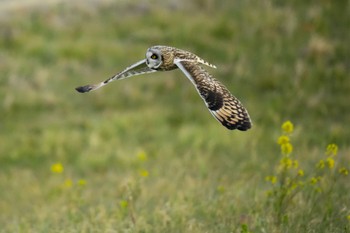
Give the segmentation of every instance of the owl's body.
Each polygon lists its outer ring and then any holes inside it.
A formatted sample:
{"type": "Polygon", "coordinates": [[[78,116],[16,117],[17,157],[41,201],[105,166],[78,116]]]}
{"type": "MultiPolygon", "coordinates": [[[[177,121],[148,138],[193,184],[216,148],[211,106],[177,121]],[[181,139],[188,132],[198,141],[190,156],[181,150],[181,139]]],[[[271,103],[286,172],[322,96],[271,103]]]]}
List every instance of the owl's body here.
{"type": "Polygon", "coordinates": [[[82,93],[98,89],[112,81],[129,77],[141,74],[149,73],[157,71],[168,71],[180,68],[195,86],[200,95],[211,113],[222,125],[231,130],[236,129],[245,131],[251,128],[251,121],[248,113],[237,98],[232,95],[225,86],[211,76],[201,65],[206,65],[216,69],[215,66],[205,61],[196,55],[187,51],[167,46],[153,46],[146,51],[146,59],[142,60],[127,68],[123,71],[113,76],[105,81],[95,85],[88,85],[76,88],[77,91],[82,93]]]}

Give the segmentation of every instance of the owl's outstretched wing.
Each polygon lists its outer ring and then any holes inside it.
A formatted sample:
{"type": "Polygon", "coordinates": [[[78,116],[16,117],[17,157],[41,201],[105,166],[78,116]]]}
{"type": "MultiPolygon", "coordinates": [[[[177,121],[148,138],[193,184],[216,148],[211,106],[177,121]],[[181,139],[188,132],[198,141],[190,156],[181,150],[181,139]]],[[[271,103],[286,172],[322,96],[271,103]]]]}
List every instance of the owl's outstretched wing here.
{"type": "Polygon", "coordinates": [[[251,121],[249,115],[247,111],[236,97],[233,96],[225,86],[215,79],[202,67],[198,63],[187,61],[182,60],[178,59],[180,60],[175,60],[175,64],[179,67],[195,86],[200,95],[211,113],[222,125],[231,130],[236,129],[244,131],[252,127],[251,121]]]}
{"type": "Polygon", "coordinates": [[[104,81],[97,84],[89,85],[82,86],[75,88],[78,92],[83,93],[96,90],[97,89],[115,80],[123,79],[129,77],[147,73],[151,73],[157,71],[148,67],[146,63],[146,59],[144,59],[132,65],[121,72],[114,75],[110,78],[104,81]]]}

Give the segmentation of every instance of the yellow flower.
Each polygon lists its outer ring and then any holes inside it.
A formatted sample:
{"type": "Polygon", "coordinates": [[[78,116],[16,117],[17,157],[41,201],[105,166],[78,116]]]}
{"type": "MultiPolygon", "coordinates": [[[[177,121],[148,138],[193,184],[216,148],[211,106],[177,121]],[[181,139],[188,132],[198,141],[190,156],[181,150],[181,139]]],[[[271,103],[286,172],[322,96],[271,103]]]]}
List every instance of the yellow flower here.
{"type": "Polygon", "coordinates": [[[144,177],[148,177],[149,176],[149,172],[148,171],[143,169],[144,170],[140,170],[139,172],[140,176],[144,177]]]}
{"type": "Polygon", "coordinates": [[[225,187],[221,185],[217,186],[217,192],[222,193],[224,193],[225,189],[225,187]]]}
{"type": "Polygon", "coordinates": [[[272,177],[271,178],[271,183],[274,184],[277,182],[277,178],[278,177],[274,176],[272,177]]]}
{"type": "Polygon", "coordinates": [[[71,188],[73,185],[73,181],[70,179],[66,179],[63,184],[63,187],[66,188],[71,188]]]}
{"type": "Polygon", "coordinates": [[[282,154],[287,155],[288,155],[293,151],[293,147],[291,143],[287,142],[289,143],[285,143],[281,145],[281,150],[282,154]]]}
{"type": "Polygon", "coordinates": [[[332,169],[334,166],[334,159],[332,158],[327,158],[327,160],[326,161],[329,168],[330,169],[332,169]]]}
{"type": "Polygon", "coordinates": [[[337,155],[338,150],[338,146],[336,144],[332,143],[333,144],[329,144],[327,147],[326,151],[326,155],[330,156],[334,156],[337,155]]]}
{"type": "Polygon", "coordinates": [[[321,177],[319,176],[317,177],[312,177],[310,181],[312,185],[313,183],[313,185],[317,183],[321,180],[321,177]]]}
{"type": "Polygon", "coordinates": [[[312,177],[310,181],[312,185],[313,184],[315,184],[319,181],[318,180],[316,177],[312,177]]]}
{"type": "Polygon", "coordinates": [[[345,167],[343,167],[338,170],[340,174],[345,175],[343,176],[347,176],[349,172],[345,167]]]}
{"type": "Polygon", "coordinates": [[[267,191],[266,190],[265,195],[269,197],[273,195],[273,193],[270,189],[269,191],[267,191]]]}
{"type": "Polygon", "coordinates": [[[144,151],[140,151],[139,153],[138,151],[137,158],[138,160],[142,162],[146,161],[147,159],[147,155],[144,151]]]}
{"type": "Polygon", "coordinates": [[[288,169],[292,167],[293,164],[293,160],[287,157],[285,157],[281,159],[280,162],[280,163],[283,167],[284,168],[288,169]]]}
{"type": "Polygon", "coordinates": [[[81,180],[78,180],[77,184],[79,185],[77,186],[85,186],[87,183],[87,181],[83,179],[79,179],[81,180]]]}
{"type": "Polygon", "coordinates": [[[277,141],[278,144],[281,145],[285,144],[290,142],[290,140],[288,136],[284,135],[283,135],[279,137],[277,141]]]}
{"type": "Polygon", "coordinates": [[[302,176],[300,177],[304,176],[304,171],[301,169],[299,169],[297,174],[299,175],[297,176],[302,176]]]}
{"type": "Polygon", "coordinates": [[[51,172],[56,173],[62,173],[64,170],[64,168],[62,164],[60,163],[56,163],[52,165],[51,166],[51,172]]]}
{"type": "Polygon", "coordinates": [[[298,183],[293,182],[290,187],[288,191],[292,191],[298,187],[298,183]]]}
{"type": "Polygon", "coordinates": [[[277,181],[277,177],[275,176],[268,176],[264,178],[266,179],[264,180],[271,182],[273,184],[275,184],[277,181]]]}
{"type": "Polygon", "coordinates": [[[325,163],[324,160],[320,160],[316,166],[317,168],[322,169],[325,167],[325,163]]]}
{"type": "Polygon", "coordinates": [[[350,215],[348,215],[347,218],[350,222],[350,215]]]}
{"type": "Polygon", "coordinates": [[[127,200],[121,200],[119,203],[120,207],[123,209],[127,208],[129,204],[127,200]]]}
{"type": "Polygon", "coordinates": [[[289,121],[287,121],[282,124],[282,127],[281,127],[284,133],[292,133],[294,129],[294,126],[292,122],[288,120],[289,121]]]}
{"type": "Polygon", "coordinates": [[[326,161],[328,166],[331,170],[334,166],[335,162],[333,158],[327,158],[327,159],[326,161]]]}

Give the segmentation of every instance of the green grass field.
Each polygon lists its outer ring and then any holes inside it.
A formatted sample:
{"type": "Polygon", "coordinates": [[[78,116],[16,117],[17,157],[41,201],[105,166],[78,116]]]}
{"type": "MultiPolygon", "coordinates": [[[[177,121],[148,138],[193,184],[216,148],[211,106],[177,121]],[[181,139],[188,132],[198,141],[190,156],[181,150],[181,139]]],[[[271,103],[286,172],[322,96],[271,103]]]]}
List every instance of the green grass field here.
{"type": "Polygon", "coordinates": [[[118,1],[107,3],[63,3],[0,10],[0,232],[232,232],[237,233],[350,232],[350,185],[348,171],[350,167],[350,75],[350,8],[349,1],[238,1],[168,1],[118,1]],[[189,50],[219,67],[208,71],[225,84],[242,102],[248,110],[253,122],[253,128],[246,132],[230,131],[221,126],[210,114],[190,82],[179,70],[145,75],[115,82],[97,91],[82,95],[73,90],[78,86],[102,81],[144,57],[147,48],[158,43],[189,50]],[[283,134],[290,139],[293,150],[281,149],[276,140],[283,134]],[[281,125],[289,119],[294,125],[293,133],[283,132],[281,125]],[[337,144],[338,151],[332,147],[326,152],[327,146],[332,143],[337,144]]]}

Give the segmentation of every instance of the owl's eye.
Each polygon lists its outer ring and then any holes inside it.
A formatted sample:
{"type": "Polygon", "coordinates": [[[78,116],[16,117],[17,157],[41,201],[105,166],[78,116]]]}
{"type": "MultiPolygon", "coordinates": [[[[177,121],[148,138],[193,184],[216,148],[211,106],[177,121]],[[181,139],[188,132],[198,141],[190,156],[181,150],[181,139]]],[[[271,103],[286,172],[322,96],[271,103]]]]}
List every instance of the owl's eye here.
{"type": "Polygon", "coordinates": [[[151,57],[153,59],[157,59],[159,57],[155,54],[152,54],[151,57]]]}

